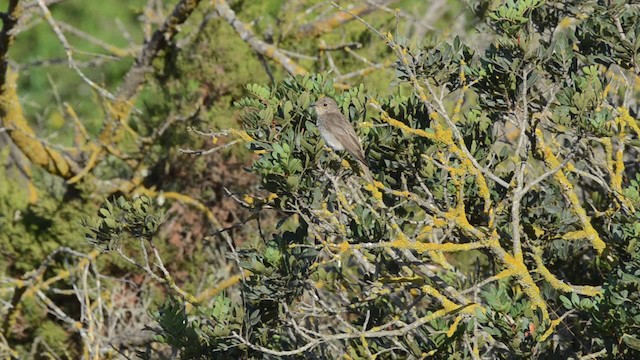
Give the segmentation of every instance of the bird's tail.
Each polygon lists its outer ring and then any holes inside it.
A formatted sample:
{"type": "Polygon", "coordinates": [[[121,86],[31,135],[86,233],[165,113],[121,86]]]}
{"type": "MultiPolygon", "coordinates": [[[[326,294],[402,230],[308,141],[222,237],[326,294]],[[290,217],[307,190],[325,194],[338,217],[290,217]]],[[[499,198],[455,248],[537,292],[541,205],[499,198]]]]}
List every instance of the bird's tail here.
{"type": "Polygon", "coordinates": [[[375,182],[374,181],[374,179],[370,170],[367,164],[363,162],[360,162],[362,169],[365,175],[365,178],[371,183],[375,182]]]}

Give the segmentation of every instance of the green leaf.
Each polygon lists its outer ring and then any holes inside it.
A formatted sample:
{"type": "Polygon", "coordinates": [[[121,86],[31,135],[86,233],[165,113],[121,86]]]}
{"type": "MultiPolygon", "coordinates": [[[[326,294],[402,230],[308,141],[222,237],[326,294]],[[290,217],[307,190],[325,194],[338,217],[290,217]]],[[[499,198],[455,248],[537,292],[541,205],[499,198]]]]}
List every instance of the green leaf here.
{"type": "Polygon", "coordinates": [[[566,296],[562,295],[561,294],[559,298],[563,304],[565,308],[569,310],[574,308],[573,304],[572,304],[571,300],[569,300],[566,296]]]}
{"type": "Polygon", "coordinates": [[[635,350],[640,351],[640,339],[635,336],[627,334],[623,334],[622,339],[626,345],[635,350]]]}

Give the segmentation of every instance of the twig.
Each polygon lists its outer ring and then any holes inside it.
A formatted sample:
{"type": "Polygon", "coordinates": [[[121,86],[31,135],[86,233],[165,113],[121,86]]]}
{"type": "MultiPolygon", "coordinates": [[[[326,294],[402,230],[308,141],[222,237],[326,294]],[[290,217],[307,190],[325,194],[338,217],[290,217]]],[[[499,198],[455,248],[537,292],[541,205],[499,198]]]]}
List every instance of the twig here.
{"type": "Polygon", "coordinates": [[[597,359],[597,358],[606,356],[608,354],[608,350],[606,348],[599,351],[583,356],[580,357],[579,360],[586,360],[597,359]]]}
{"type": "Polygon", "coordinates": [[[356,16],[364,16],[374,11],[378,8],[383,7],[398,0],[385,0],[373,1],[369,0],[367,5],[363,5],[352,9],[348,15],[339,12],[328,17],[314,22],[304,24],[299,27],[298,32],[299,36],[305,36],[315,37],[327,32],[329,32],[338,27],[357,18],[356,16]]]}
{"type": "Polygon", "coordinates": [[[116,97],[107,90],[97,84],[86,76],[78,66],[73,58],[73,54],[74,50],[67,40],[61,29],[53,17],[44,0],[36,0],[42,11],[46,21],[47,21],[62,44],[66,52],[70,67],[79,75],[81,79],[105,98],[115,101],[116,97]]]}
{"type": "Polygon", "coordinates": [[[255,51],[270,59],[275,61],[282,66],[290,75],[303,75],[309,72],[299,65],[273,45],[267,43],[257,38],[249,26],[238,19],[235,12],[229,6],[225,0],[218,0],[214,2],[215,8],[219,15],[229,23],[240,37],[244,41],[255,51]]]}
{"type": "Polygon", "coordinates": [[[166,18],[162,24],[150,37],[138,55],[135,62],[126,74],[123,82],[120,86],[117,92],[117,98],[125,102],[129,101],[136,96],[142,84],[145,82],[146,76],[152,69],[151,64],[161,50],[167,47],[181,29],[180,25],[185,22],[197,7],[202,0],[181,0],[174,8],[171,14],[166,18]]]}
{"type": "Polygon", "coordinates": [[[8,58],[8,52],[15,35],[13,31],[18,22],[21,11],[19,4],[19,0],[10,0],[7,7],[7,11],[5,12],[5,16],[2,20],[3,24],[0,34],[0,87],[1,94],[6,92],[5,86],[7,86],[8,58]]]}
{"type": "Polygon", "coordinates": [[[511,220],[513,256],[521,262],[523,258],[520,235],[521,237],[520,220],[521,201],[524,194],[521,190],[524,186],[524,177],[527,164],[527,151],[528,139],[526,134],[527,130],[528,114],[527,89],[527,78],[529,70],[525,67],[522,71],[522,113],[518,118],[518,125],[520,132],[515,153],[518,163],[515,164],[516,168],[515,177],[515,185],[514,194],[511,205],[511,220]]]}
{"type": "MultiPolygon", "coordinates": [[[[447,315],[449,311],[442,309],[422,317],[412,323],[404,325],[400,328],[395,330],[378,330],[381,328],[387,328],[387,326],[373,328],[376,330],[371,330],[353,333],[341,333],[333,335],[327,335],[317,340],[308,343],[295,349],[286,351],[275,351],[250,342],[235,332],[231,332],[233,337],[254,350],[275,356],[291,356],[303,353],[323,343],[351,339],[368,338],[396,337],[405,335],[417,329],[433,319],[442,317],[447,315]]],[[[475,306],[469,306],[467,309],[473,308],[475,306]]]]}
{"type": "Polygon", "coordinates": [[[242,139],[237,139],[223,145],[204,150],[183,149],[179,149],[179,151],[186,154],[201,155],[208,155],[225,149],[234,146],[234,145],[243,141],[242,139]]]}
{"type": "Polygon", "coordinates": [[[523,195],[527,193],[532,188],[548,178],[548,177],[552,176],[566,166],[573,157],[575,153],[571,151],[559,166],[549,170],[532,181],[522,188],[519,192],[519,194],[523,195]]]}
{"type": "Polygon", "coordinates": [[[615,23],[616,28],[621,39],[621,40],[626,41],[627,39],[627,38],[618,16],[617,15],[613,15],[614,25],[615,23]]]}

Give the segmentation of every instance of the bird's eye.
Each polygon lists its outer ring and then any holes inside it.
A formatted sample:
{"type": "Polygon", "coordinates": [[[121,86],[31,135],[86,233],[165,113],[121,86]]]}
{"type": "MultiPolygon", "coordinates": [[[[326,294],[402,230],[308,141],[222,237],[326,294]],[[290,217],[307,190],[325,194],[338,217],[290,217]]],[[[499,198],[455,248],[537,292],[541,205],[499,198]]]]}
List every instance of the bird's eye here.
{"type": "Polygon", "coordinates": [[[325,107],[328,105],[326,103],[322,105],[325,107]]]}

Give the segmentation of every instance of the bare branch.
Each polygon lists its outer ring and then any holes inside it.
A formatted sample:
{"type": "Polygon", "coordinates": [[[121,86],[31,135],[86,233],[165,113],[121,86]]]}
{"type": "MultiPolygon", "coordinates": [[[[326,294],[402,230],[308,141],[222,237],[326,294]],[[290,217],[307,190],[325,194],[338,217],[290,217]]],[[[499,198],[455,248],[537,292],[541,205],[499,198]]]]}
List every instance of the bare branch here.
{"type": "Polygon", "coordinates": [[[168,45],[180,31],[180,24],[184,23],[198,6],[201,0],[181,0],[174,8],[172,13],[166,18],[161,26],[152,34],[151,38],[147,41],[137,57],[135,62],[126,75],[116,94],[118,99],[122,101],[127,102],[136,96],[140,88],[145,81],[146,75],[152,70],[151,65],[152,61],[157,57],[161,50],[167,47],[168,45]]]}
{"type": "Polygon", "coordinates": [[[303,75],[309,72],[299,65],[276,47],[257,38],[249,26],[238,19],[235,13],[224,0],[214,0],[215,8],[219,15],[229,23],[240,37],[244,41],[255,51],[265,57],[273,60],[285,68],[288,73],[292,75],[303,75]]]}
{"type": "Polygon", "coordinates": [[[87,77],[77,65],[73,57],[74,50],[67,40],[61,29],[53,17],[44,0],[37,0],[45,18],[54,31],[64,48],[69,62],[69,66],[74,70],[82,80],[95,90],[102,96],[113,101],[116,99],[114,95],[87,77]]]}
{"type": "Polygon", "coordinates": [[[303,24],[298,30],[298,35],[306,37],[316,37],[324,33],[329,32],[338,27],[357,18],[357,16],[364,16],[372,12],[381,7],[384,7],[398,0],[377,0],[379,1],[368,0],[366,5],[362,5],[352,9],[347,14],[340,12],[314,22],[303,24]]]}

